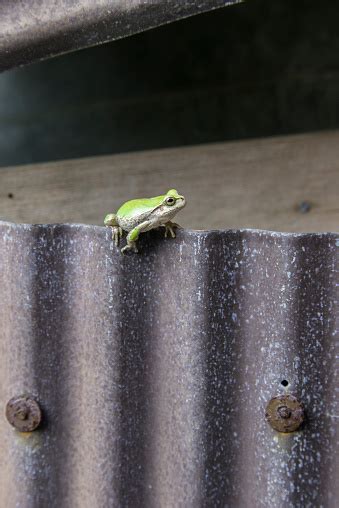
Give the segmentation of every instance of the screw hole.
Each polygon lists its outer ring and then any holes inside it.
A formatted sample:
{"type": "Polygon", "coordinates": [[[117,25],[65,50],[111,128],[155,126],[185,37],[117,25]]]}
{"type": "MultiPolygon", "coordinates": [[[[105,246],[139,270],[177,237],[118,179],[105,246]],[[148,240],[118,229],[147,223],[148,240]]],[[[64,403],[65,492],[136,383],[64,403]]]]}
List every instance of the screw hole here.
{"type": "Polygon", "coordinates": [[[290,383],[286,380],[282,380],[281,383],[282,386],[287,387],[289,384],[290,383]]]}
{"type": "Polygon", "coordinates": [[[310,211],[312,207],[309,201],[304,201],[300,203],[298,207],[300,213],[306,214],[306,213],[310,212],[310,211]]]}
{"type": "Polygon", "coordinates": [[[8,193],[8,198],[11,199],[14,197],[13,193],[8,193]]]}

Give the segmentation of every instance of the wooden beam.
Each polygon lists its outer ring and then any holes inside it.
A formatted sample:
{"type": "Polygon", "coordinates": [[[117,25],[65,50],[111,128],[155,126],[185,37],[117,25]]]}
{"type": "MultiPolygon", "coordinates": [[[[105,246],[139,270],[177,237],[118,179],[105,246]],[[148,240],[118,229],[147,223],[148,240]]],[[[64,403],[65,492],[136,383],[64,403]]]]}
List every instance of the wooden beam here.
{"type": "Polygon", "coordinates": [[[115,211],[123,201],[136,197],[163,194],[170,188],[176,188],[187,197],[188,204],[178,217],[178,222],[187,228],[200,229],[256,228],[291,232],[339,231],[339,131],[186,147],[64,161],[16,167],[0,168],[0,219],[16,222],[36,223],[69,222],[101,224],[106,213],[115,211]]]}

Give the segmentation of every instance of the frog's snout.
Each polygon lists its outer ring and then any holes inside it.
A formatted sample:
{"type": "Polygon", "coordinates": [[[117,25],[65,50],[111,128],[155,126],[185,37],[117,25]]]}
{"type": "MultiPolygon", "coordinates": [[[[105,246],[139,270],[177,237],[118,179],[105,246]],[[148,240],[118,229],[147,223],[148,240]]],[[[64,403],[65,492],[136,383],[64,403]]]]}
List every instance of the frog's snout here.
{"type": "Polygon", "coordinates": [[[178,196],[178,198],[176,199],[180,200],[180,203],[183,208],[186,204],[186,201],[184,196],[178,196]]]}

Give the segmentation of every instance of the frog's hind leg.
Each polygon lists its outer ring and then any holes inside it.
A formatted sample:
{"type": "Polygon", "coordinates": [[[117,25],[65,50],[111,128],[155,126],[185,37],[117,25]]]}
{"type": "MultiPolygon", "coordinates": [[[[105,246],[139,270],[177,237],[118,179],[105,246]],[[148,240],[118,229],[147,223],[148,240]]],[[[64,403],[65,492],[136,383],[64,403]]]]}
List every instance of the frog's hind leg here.
{"type": "Polygon", "coordinates": [[[138,251],[137,247],[136,246],[136,242],[138,238],[140,233],[148,229],[149,227],[152,223],[151,221],[145,221],[137,226],[133,229],[131,230],[127,236],[127,245],[121,249],[122,254],[123,253],[129,250],[132,250],[137,253],[138,251]]]}
{"type": "Polygon", "coordinates": [[[122,237],[122,229],[119,225],[117,221],[116,216],[115,214],[107,214],[104,221],[105,226],[110,227],[111,227],[112,231],[112,239],[115,243],[116,246],[118,246],[120,238],[122,237]]]}

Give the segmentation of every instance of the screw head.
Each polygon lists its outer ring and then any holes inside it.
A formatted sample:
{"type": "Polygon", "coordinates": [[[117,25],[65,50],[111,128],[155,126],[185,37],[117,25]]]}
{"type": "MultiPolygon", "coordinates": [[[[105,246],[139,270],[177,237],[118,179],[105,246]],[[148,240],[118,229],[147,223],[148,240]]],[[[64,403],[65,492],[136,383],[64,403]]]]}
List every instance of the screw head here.
{"type": "Polygon", "coordinates": [[[304,201],[299,204],[299,209],[300,213],[306,214],[307,213],[311,210],[311,203],[307,201],[304,201]]]}
{"type": "Polygon", "coordinates": [[[36,429],[41,422],[41,418],[42,416],[39,404],[29,395],[20,395],[9,400],[6,406],[6,415],[8,422],[20,432],[30,432],[36,429]]]}
{"type": "Polygon", "coordinates": [[[289,394],[283,394],[272,398],[267,405],[265,415],[266,419],[273,429],[277,430],[279,432],[289,433],[297,430],[303,422],[305,417],[303,405],[299,402],[297,398],[289,394]]]}
{"type": "Polygon", "coordinates": [[[292,413],[291,409],[287,406],[285,405],[277,407],[277,411],[278,413],[281,418],[286,419],[290,418],[290,417],[292,413]]]}

